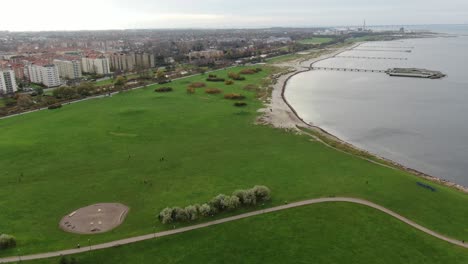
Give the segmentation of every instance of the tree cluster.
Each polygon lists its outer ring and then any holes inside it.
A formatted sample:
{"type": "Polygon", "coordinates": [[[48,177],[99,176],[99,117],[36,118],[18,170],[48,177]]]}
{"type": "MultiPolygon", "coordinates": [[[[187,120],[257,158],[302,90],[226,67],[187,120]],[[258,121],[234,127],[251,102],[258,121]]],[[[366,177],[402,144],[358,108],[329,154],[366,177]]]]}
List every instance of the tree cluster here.
{"type": "Polygon", "coordinates": [[[203,217],[210,217],[225,211],[231,211],[243,206],[253,206],[259,203],[271,200],[271,192],[269,188],[265,186],[257,186],[246,190],[237,190],[231,195],[219,194],[208,202],[201,205],[198,204],[194,205],[190,205],[184,208],[178,207],[164,209],[159,213],[158,218],[163,224],[167,224],[179,222],[186,222],[195,221],[203,217]]]}

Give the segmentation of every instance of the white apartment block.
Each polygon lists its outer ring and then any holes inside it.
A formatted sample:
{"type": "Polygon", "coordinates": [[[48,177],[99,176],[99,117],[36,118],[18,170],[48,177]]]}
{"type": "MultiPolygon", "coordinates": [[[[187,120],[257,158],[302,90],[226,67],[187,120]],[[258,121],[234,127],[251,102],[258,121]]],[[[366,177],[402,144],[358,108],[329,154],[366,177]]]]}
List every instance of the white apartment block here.
{"type": "Polygon", "coordinates": [[[59,72],[59,76],[62,78],[73,80],[78,79],[82,77],[82,70],[81,61],[73,60],[59,60],[57,59],[53,61],[54,63],[58,68],[59,72]]]}
{"type": "Polygon", "coordinates": [[[109,58],[107,58],[103,56],[100,56],[95,58],[91,57],[86,57],[82,58],[82,68],[83,72],[90,73],[95,73],[101,75],[107,75],[111,73],[110,70],[110,65],[109,58]]]}
{"type": "Polygon", "coordinates": [[[57,66],[52,64],[41,66],[43,65],[35,65],[34,64],[26,66],[30,81],[33,83],[39,83],[44,85],[47,87],[56,87],[61,85],[59,74],[59,71],[57,66]]]}
{"type": "Polygon", "coordinates": [[[0,94],[6,94],[13,93],[17,91],[17,85],[14,72],[13,70],[0,70],[0,94]]]}

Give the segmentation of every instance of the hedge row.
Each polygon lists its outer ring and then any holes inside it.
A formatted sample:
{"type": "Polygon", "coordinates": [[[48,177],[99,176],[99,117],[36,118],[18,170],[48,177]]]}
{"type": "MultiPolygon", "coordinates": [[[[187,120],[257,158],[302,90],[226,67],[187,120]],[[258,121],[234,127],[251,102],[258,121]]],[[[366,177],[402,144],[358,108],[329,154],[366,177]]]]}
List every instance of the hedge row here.
{"type": "Polygon", "coordinates": [[[223,78],[219,78],[215,77],[217,78],[207,78],[206,81],[211,82],[225,82],[225,79],[223,78]]]}
{"type": "Polygon", "coordinates": [[[222,194],[215,197],[210,201],[202,205],[191,205],[184,208],[177,207],[171,208],[166,208],[159,213],[158,218],[163,224],[166,224],[178,222],[184,222],[195,221],[203,217],[208,217],[213,216],[224,211],[233,210],[242,206],[253,206],[260,202],[270,201],[271,197],[271,192],[269,188],[265,186],[257,186],[246,190],[237,190],[230,196],[222,194]]]}

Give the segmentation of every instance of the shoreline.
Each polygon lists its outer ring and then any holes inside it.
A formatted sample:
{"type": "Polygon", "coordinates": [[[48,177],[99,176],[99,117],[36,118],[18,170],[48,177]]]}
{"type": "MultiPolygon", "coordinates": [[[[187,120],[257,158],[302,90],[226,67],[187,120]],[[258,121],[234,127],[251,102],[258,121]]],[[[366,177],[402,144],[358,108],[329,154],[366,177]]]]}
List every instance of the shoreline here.
{"type": "MultiPolygon", "coordinates": [[[[359,152],[367,154],[375,158],[391,165],[390,166],[380,162],[336,148],[319,139],[315,136],[307,134],[316,139],[327,146],[340,151],[360,158],[379,165],[386,167],[405,171],[413,175],[431,182],[455,189],[468,194],[468,187],[446,180],[442,178],[433,176],[415,169],[411,168],[389,159],[380,156],[363,149],[359,148],[352,144],[339,138],[320,127],[306,122],[289,102],[285,96],[286,89],[289,82],[292,78],[299,74],[312,71],[313,65],[321,61],[335,57],[342,53],[360,46],[367,42],[362,42],[348,47],[340,48],[333,52],[322,55],[316,58],[302,61],[301,59],[294,60],[273,65],[277,67],[286,67],[295,69],[286,72],[278,76],[273,76],[274,82],[270,103],[267,105],[267,109],[263,109],[263,114],[259,119],[259,123],[268,124],[278,128],[295,130],[299,133],[308,134],[300,130],[301,127],[314,131],[327,138],[359,152]],[[309,63],[308,67],[301,66],[305,62],[309,63]]],[[[330,51],[325,48],[324,51],[330,51]]]]}

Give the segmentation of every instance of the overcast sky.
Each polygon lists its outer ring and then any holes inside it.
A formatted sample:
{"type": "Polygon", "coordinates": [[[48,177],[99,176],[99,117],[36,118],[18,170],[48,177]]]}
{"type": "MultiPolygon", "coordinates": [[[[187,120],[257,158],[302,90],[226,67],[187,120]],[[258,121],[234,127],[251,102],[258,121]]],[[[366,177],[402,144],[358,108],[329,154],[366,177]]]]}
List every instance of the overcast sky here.
{"type": "Polygon", "coordinates": [[[58,0],[1,0],[0,25],[0,30],[20,31],[57,30],[155,28],[247,28],[281,26],[296,26],[301,27],[347,25],[353,25],[362,24],[365,18],[370,25],[407,24],[468,24],[468,0],[314,0],[202,0],[58,0]]]}

